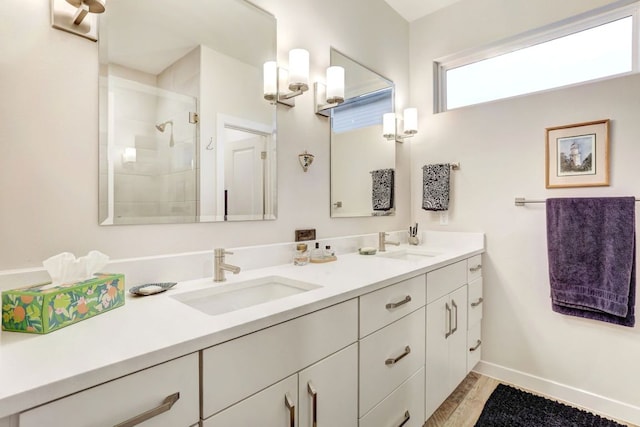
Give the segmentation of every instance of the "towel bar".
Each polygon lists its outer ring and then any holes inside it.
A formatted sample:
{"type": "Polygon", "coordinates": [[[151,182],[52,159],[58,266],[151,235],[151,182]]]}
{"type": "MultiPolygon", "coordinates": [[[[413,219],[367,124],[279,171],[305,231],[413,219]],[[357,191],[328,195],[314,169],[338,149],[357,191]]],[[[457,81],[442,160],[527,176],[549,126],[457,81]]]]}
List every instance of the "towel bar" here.
{"type": "MultiPolygon", "coordinates": [[[[525,204],[532,203],[545,203],[547,199],[527,199],[520,197],[516,197],[515,200],[515,206],[524,206],[525,204]]],[[[636,202],[640,201],[640,199],[636,198],[636,202]]]]}

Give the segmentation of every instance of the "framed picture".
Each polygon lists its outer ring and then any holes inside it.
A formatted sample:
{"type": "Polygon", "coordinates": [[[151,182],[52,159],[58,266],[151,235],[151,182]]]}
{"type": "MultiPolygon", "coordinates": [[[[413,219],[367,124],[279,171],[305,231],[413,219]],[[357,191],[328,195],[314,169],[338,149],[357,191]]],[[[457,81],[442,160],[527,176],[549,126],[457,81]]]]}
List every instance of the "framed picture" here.
{"type": "Polygon", "coordinates": [[[589,122],[546,128],[546,188],[586,187],[593,186],[609,186],[609,119],[589,122]]]}

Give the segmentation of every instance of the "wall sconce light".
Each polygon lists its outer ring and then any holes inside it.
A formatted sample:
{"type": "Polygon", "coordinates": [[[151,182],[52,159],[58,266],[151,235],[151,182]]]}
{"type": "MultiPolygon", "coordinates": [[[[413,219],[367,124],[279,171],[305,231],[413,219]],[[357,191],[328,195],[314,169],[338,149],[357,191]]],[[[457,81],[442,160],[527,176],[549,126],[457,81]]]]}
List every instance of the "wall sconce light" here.
{"type": "Polygon", "coordinates": [[[81,36],[90,40],[97,41],[97,17],[88,13],[99,14],[105,12],[105,0],[51,0],[51,21],[52,27],[58,29],[81,36]]]}
{"type": "Polygon", "coordinates": [[[343,67],[339,66],[332,66],[327,68],[326,77],[326,85],[317,81],[314,85],[315,113],[321,115],[328,117],[331,109],[344,102],[345,92],[345,71],[343,67]]]}
{"type": "Polygon", "coordinates": [[[418,132],[417,119],[417,108],[408,108],[404,110],[404,128],[401,135],[398,134],[398,121],[403,120],[396,117],[395,113],[387,113],[383,115],[383,137],[389,140],[395,140],[395,142],[404,142],[404,139],[412,137],[418,132]]]}
{"type": "Polygon", "coordinates": [[[122,159],[124,164],[136,163],[136,155],[137,153],[136,148],[130,147],[126,147],[122,155],[122,159]]]}
{"type": "Polygon", "coordinates": [[[298,155],[300,164],[303,169],[304,172],[308,172],[307,171],[309,167],[312,163],[314,159],[314,155],[309,153],[305,150],[304,153],[298,155]]]}
{"type": "Polygon", "coordinates": [[[277,66],[276,61],[269,61],[264,64],[263,69],[263,86],[264,98],[272,103],[279,103],[291,107],[295,106],[295,102],[294,98],[300,95],[309,89],[308,83],[309,75],[309,52],[304,49],[292,49],[289,53],[289,70],[277,66]],[[283,91],[283,87],[288,89],[283,91]]]}

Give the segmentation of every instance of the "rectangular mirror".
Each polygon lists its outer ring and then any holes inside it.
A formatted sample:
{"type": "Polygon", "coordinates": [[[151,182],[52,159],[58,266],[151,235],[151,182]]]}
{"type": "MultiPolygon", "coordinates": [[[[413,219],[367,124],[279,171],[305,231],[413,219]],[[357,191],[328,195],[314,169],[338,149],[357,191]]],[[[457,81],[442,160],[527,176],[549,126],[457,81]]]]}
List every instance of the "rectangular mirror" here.
{"type": "Polygon", "coordinates": [[[243,0],[191,0],[177,7],[172,0],[109,0],[105,13],[99,15],[100,109],[99,223],[104,225],[276,219],[276,107],[262,98],[262,63],[276,59],[276,21],[273,16],[243,0]]]}
{"type": "Polygon", "coordinates": [[[330,49],[331,65],[339,65],[345,68],[345,102],[331,110],[331,217],[355,217],[393,215],[395,211],[394,202],[395,142],[386,140],[382,135],[382,115],[394,111],[394,83],[334,49],[330,49]]]}

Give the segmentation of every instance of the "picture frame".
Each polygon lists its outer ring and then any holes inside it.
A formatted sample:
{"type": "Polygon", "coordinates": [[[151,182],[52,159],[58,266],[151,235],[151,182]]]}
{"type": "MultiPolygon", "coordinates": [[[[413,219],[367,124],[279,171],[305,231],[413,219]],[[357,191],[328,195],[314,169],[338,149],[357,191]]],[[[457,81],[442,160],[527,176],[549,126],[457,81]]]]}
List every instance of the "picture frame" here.
{"type": "Polygon", "coordinates": [[[546,188],[590,187],[595,186],[609,186],[609,119],[546,128],[546,188]]]}

